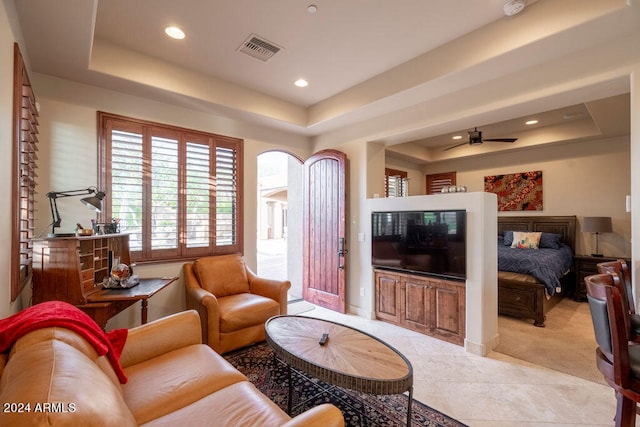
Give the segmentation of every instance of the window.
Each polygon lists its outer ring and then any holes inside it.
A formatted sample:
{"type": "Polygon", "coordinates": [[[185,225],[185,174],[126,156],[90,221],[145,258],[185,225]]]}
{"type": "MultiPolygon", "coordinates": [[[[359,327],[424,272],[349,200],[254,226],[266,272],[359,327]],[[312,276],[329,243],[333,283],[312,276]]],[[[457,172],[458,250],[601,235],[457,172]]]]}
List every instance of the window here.
{"type": "Polygon", "coordinates": [[[408,175],[406,171],[395,170],[393,169],[385,168],[385,197],[401,197],[408,196],[408,175]]]}
{"type": "Polygon", "coordinates": [[[99,185],[107,195],[102,220],[117,220],[120,231],[129,234],[132,259],[138,262],[190,258],[214,254],[242,252],[242,141],[243,140],[98,112],[99,144],[101,175],[99,185]]]}
{"type": "Polygon", "coordinates": [[[456,184],[456,172],[444,172],[446,173],[430,174],[426,174],[426,184],[427,194],[432,194],[441,193],[442,188],[451,186],[456,184]]]}
{"type": "Polygon", "coordinates": [[[13,146],[13,168],[12,229],[11,270],[11,301],[15,300],[23,288],[30,280],[32,273],[31,265],[33,256],[32,241],[34,234],[34,208],[36,177],[36,161],[38,127],[36,101],[19,47],[17,42],[14,46],[14,67],[13,146]]]}

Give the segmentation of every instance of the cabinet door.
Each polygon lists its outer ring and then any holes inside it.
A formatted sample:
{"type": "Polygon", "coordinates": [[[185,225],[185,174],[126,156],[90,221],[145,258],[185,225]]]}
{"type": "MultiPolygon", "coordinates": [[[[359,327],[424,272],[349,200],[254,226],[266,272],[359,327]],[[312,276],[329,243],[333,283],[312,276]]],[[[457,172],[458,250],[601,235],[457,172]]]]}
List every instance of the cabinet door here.
{"type": "Polygon", "coordinates": [[[400,322],[400,306],[398,298],[399,294],[399,276],[392,273],[375,271],[375,284],[376,288],[375,297],[375,310],[376,318],[399,324],[400,322]]]}
{"type": "Polygon", "coordinates": [[[403,280],[401,287],[402,293],[403,313],[402,324],[407,327],[420,332],[429,333],[433,320],[434,290],[428,280],[406,276],[403,280]]]}
{"type": "Polygon", "coordinates": [[[438,336],[449,341],[456,342],[462,344],[465,336],[465,288],[452,283],[442,281],[438,281],[433,283],[435,303],[433,328],[432,331],[433,335],[438,336]]]}

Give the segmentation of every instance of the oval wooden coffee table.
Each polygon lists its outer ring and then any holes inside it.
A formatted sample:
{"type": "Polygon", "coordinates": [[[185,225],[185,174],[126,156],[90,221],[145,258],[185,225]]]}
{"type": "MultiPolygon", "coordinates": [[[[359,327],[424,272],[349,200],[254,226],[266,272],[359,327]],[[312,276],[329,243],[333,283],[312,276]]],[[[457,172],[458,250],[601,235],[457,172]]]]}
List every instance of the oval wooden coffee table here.
{"type": "Polygon", "coordinates": [[[410,425],[412,404],[413,376],[412,365],[404,355],[378,338],[348,326],[325,320],[302,316],[283,315],[273,317],[265,323],[266,341],[272,348],[276,356],[288,366],[289,395],[288,400],[288,412],[291,413],[292,395],[291,368],[302,371],[325,382],[341,387],[372,394],[401,394],[408,391],[407,425],[410,425]],[[328,334],[328,338],[324,344],[319,344],[323,334],[328,334]]]}

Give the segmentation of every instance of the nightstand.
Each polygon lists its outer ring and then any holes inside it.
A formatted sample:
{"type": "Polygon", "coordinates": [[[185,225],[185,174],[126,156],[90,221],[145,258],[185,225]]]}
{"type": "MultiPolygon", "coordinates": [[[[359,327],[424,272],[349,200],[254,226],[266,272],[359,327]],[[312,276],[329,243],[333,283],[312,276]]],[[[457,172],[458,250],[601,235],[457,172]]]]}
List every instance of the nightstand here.
{"type": "Polygon", "coordinates": [[[586,289],[584,279],[588,275],[598,274],[597,267],[597,263],[613,261],[618,259],[622,259],[626,261],[629,266],[630,264],[630,259],[619,257],[596,257],[589,255],[574,255],[574,262],[576,274],[576,284],[574,296],[574,300],[579,301],[586,301],[586,289]]]}

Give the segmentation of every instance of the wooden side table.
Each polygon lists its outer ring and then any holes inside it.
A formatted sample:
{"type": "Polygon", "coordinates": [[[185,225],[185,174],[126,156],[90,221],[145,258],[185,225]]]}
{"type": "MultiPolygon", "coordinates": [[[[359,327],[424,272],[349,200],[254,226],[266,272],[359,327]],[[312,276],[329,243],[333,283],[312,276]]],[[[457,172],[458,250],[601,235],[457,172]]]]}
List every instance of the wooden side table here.
{"type": "Polygon", "coordinates": [[[611,257],[607,256],[601,257],[596,257],[589,255],[575,255],[574,259],[576,275],[576,283],[574,297],[574,301],[586,301],[586,288],[584,278],[590,275],[598,274],[597,268],[597,264],[603,262],[616,261],[614,260],[622,259],[626,261],[629,266],[630,264],[630,259],[621,257],[611,257]]]}

